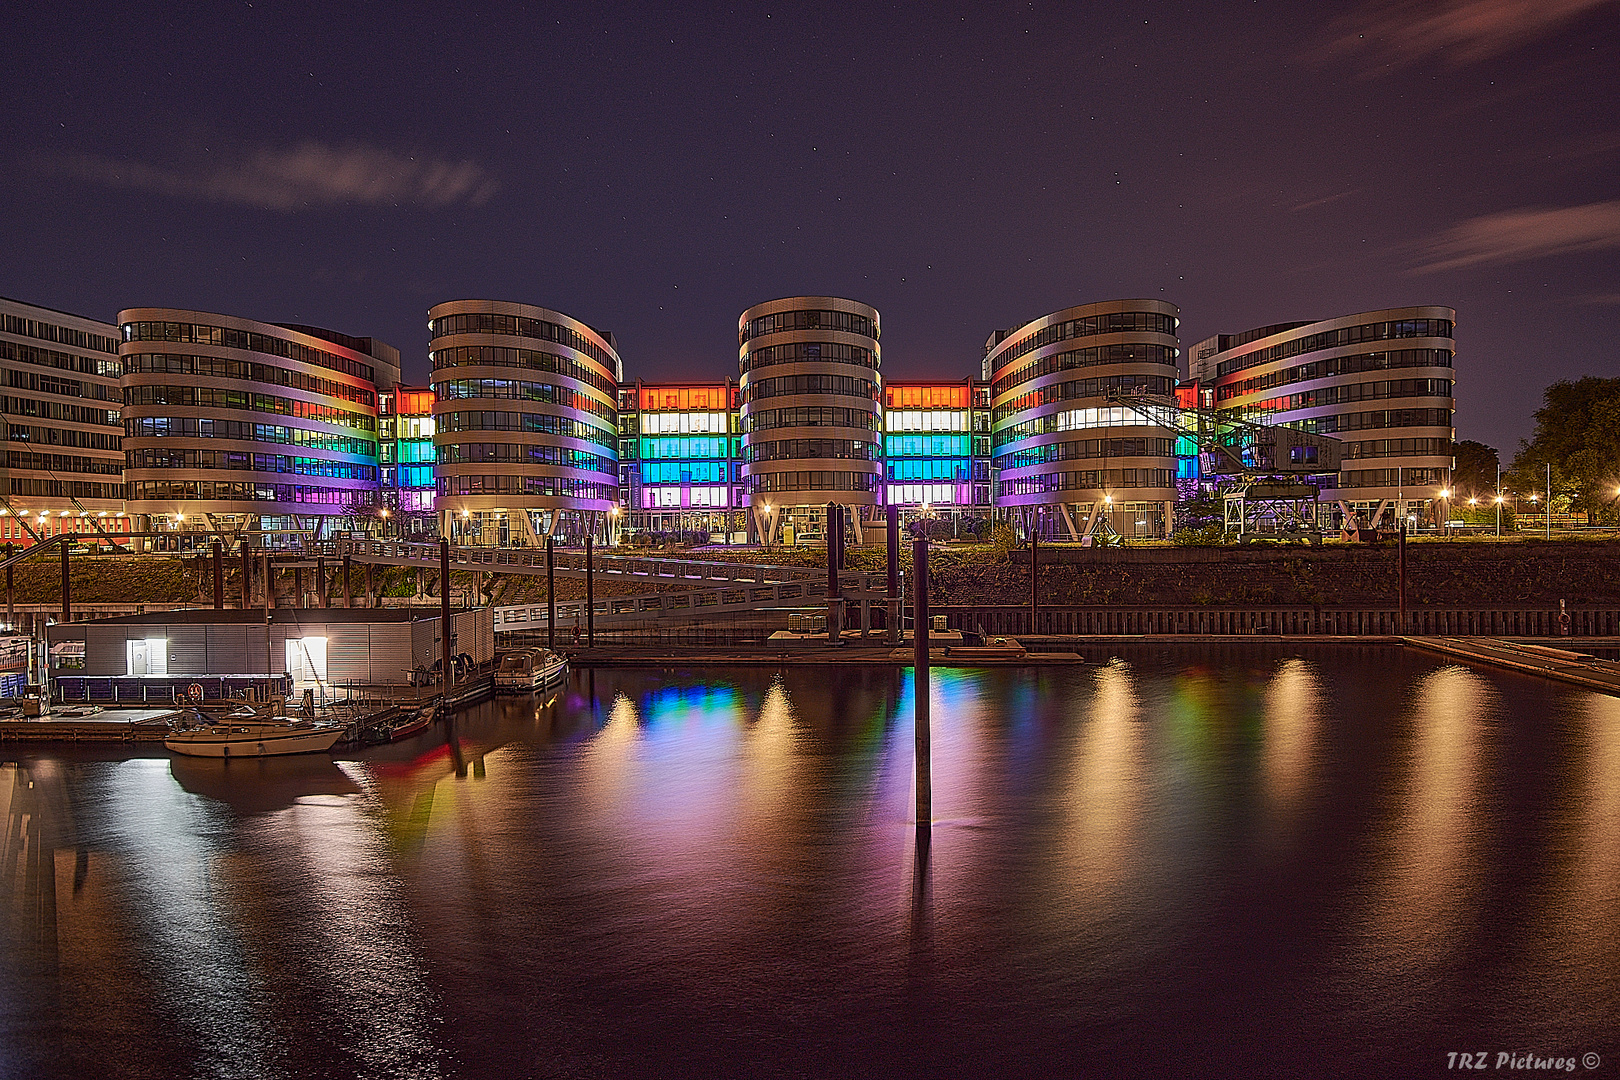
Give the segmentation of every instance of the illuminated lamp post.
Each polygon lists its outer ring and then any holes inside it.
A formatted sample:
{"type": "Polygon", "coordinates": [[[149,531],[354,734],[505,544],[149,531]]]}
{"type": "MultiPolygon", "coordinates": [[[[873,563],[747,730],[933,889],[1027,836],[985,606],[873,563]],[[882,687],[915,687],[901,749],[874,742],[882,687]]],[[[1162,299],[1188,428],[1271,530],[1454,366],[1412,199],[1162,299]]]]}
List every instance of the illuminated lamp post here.
{"type": "Polygon", "coordinates": [[[1499,461],[1496,468],[1496,494],[1495,498],[1497,514],[1497,523],[1496,534],[1499,538],[1501,534],[1501,516],[1503,500],[1501,486],[1501,469],[1499,461]]]}

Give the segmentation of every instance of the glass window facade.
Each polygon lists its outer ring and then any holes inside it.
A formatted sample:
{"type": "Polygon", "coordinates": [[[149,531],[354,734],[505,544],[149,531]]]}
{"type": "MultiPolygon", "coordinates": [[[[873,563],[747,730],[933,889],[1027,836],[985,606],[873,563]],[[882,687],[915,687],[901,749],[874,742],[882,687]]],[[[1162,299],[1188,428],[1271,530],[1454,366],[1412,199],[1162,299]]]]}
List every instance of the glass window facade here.
{"type": "Polygon", "coordinates": [[[288,528],[311,515],[331,520],[333,529],[375,530],[383,462],[379,435],[378,392],[398,382],[398,352],[381,342],[314,327],[261,323],[223,315],[164,309],[131,309],[120,313],[120,383],[124,399],[124,496],[131,513],[148,517],[153,524],[212,521],[288,528]]]}
{"type": "Polygon", "coordinates": [[[1121,397],[1140,395],[1175,406],[1179,311],[1174,305],[1154,300],[1120,300],[1065,309],[1016,329],[994,332],[987,343],[984,372],[990,383],[993,496],[997,505],[1010,508],[1025,528],[1050,536],[1069,537],[1094,528],[1099,506],[1115,530],[1128,535],[1144,535],[1123,508],[1132,504],[1157,504],[1167,512],[1149,518],[1156,536],[1168,520],[1179,466],[1174,434],[1130,407],[1110,403],[1121,397]],[[1059,464],[1077,460],[1096,461],[1096,467],[1075,469],[1059,464]]]}

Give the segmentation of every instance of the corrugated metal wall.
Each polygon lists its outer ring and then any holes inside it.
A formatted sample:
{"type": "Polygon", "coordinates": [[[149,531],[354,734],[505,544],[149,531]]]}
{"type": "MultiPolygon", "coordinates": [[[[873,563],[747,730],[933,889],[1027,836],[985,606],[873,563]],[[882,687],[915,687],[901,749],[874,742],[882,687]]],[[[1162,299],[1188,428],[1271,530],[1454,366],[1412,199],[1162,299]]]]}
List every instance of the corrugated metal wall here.
{"type": "Polygon", "coordinates": [[[168,641],[168,673],[176,675],[207,674],[207,649],[208,627],[200,624],[177,624],[171,623],[164,628],[168,641]]]}
{"type": "MultiPolygon", "coordinates": [[[[248,665],[248,627],[243,625],[226,625],[207,625],[206,668],[203,672],[184,672],[184,674],[246,674],[253,670],[248,665]]],[[[258,649],[260,660],[256,666],[262,668],[262,638],[258,649]]]]}
{"type": "Polygon", "coordinates": [[[414,663],[411,626],[403,623],[377,623],[370,626],[371,679],[375,684],[409,684],[414,663]]]}
{"type": "Polygon", "coordinates": [[[97,676],[124,675],[127,669],[128,661],[126,630],[138,631],[138,636],[145,637],[148,631],[146,627],[104,626],[89,624],[85,626],[86,652],[84,674],[97,676]]]}
{"type": "Polygon", "coordinates": [[[351,681],[362,683],[372,682],[369,630],[367,624],[333,624],[326,627],[328,671],[328,681],[339,684],[351,681]]]}
{"type": "Polygon", "coordinates": [[[469,655],[476,663],[485,663],[494,658],[493,628],[493,610],[485,607],[452,615],[452,632],[454,636],[456,653],[469,655]]]}
{"type": "Polygon", "coordinates": [[[439,628],[437,619],[412,621],[411,628],[413,666],[430,669],[437,663],[439,656],[439,628]]]}

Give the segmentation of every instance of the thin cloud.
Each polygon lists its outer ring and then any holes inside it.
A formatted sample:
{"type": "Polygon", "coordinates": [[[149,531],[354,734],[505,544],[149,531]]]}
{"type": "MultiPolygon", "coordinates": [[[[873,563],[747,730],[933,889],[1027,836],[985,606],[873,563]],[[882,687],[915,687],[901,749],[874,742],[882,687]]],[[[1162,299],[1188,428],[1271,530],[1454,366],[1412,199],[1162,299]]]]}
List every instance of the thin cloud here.
{"type": "Polygon", "coordinates": [[[1519,262],[1565,253],[1620,248],[1620,199],[1566,208],[1526,208],[1481,216],[1460,223],[1421,246],[1419,272],[1434,272],[1473,266],[1519,262]]]}
{"type": "Polygon", "coordinates": [[[441,207],[460,204],[483,205],[495,192],[498,183],[479,165],[471,161],[451,162],[411,157],[359,143],[338,148],[307,141],[289,149],[262,148],[216,163],[161,166],[92,155],[69,155],[47,163],[52,169],[108,186],[286,211],[325,205],[403,205],[441,207]]]}
{"type": "Polygon", "coordinates": [[[1362,188],[1355,188],[1332,195],[1298,204],[1289,209],[1287,213],[1296,213],[1332,203],[1359,193],[1362,188]]]}
{"type": "Polygon", "coordinates": [[[1455,67],[1474,63],[1511,50],[1549,34],[1582,15],[1616,0],[1379,0],[1333,22],[1335,37],[1324,50],[1328,58],[1369,52],[1382,61],[1403,67],[1439,54],[1455,67]]]}

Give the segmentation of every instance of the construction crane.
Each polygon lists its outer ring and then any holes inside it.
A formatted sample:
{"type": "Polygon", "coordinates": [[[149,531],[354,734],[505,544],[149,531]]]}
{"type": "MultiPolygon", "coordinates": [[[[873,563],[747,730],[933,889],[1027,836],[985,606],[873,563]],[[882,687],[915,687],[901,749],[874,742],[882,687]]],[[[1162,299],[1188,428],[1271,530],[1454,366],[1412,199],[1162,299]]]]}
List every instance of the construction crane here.
{"type": "Polygon", "coordinates": [[[1225,533],[1235,533],[1240,544],[1256,539],[1303,540],[1320,544],[1322,536],[1317,513],[1318,489],[1303,478],[1338,471],[1343,454],[1343,443],[1337,439],[1292,428],[1255,423],[1205,408],[1183,406],[1173,397],[1113,389],[1105,395],[1109,401],[1129,409],[1150,422],[1193,441],[1198,449],[1200,475],[1211,478],[1223,501],[1223,526],[1225,533]]]}

